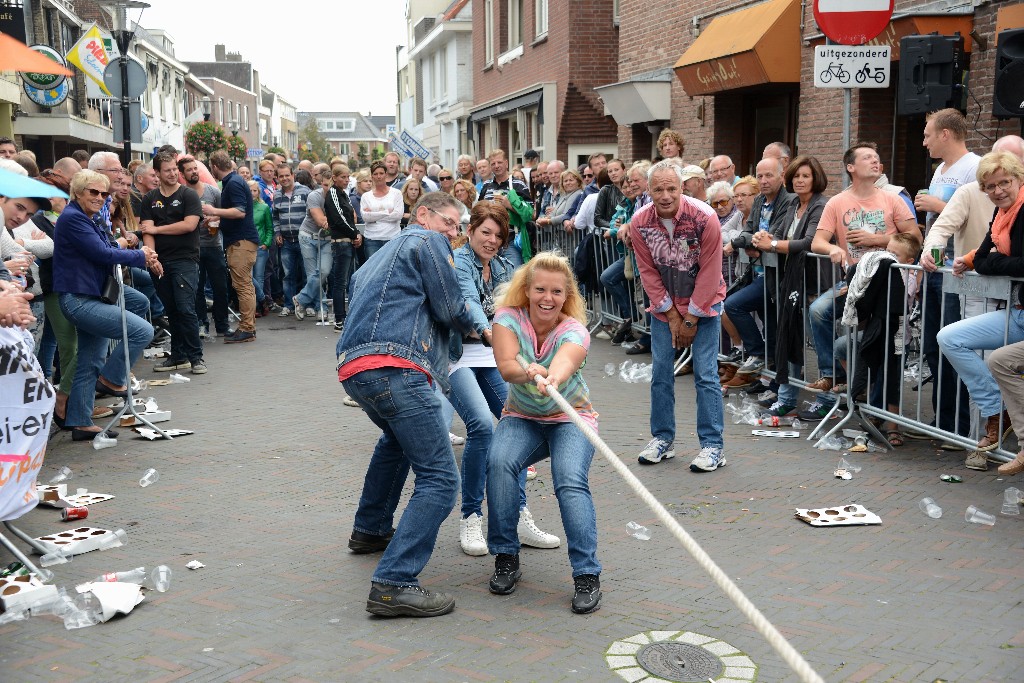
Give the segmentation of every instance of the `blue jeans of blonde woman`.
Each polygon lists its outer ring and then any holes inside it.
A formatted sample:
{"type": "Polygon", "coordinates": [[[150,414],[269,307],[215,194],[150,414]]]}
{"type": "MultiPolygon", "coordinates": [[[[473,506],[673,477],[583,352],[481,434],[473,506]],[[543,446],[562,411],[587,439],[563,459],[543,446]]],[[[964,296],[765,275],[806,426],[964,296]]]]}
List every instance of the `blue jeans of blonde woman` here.
{"type": "MultiPolygon", "coordinates": [[[[482,504],[486,486],[488,462],[494,430],[493,418],[500,418],[509,388],[496,367],[465,368],[457,369],[449,378],[451,386],[450,401],[467,427],[467,435],[462,457],[462,519],[474,514],[482,515],[482,504]]],[[[526,471],[524,467],[519,476],[519,510],[526,506],[526,471]]]]}
{"type": "Polygon", "coordinates": [[[978,406],[981,416],[987,418],[1001,413],[1001,395],[999,387],[979,352],[992,350],[1024,340],[1024,310],[1011,308],[1007,311],[995,311],[958,321],[941,329],[937,336],[939,347],[969,391],[971,400],[978,406]]]}
{"type": "Polygon", "coordinates": [[[59,296],[60,309],[77,330],[77,356],[74,380],[67,405],[66,422],[68,426],[83,427],[92,426],[95,385],[100,376],[115,386],[126,385],[129,371],[153,337],[153,328],[145,317],[149,311],[149,300],[134,288],[124,286],[129,360],[126,364],[123,342],[121,310],[117,305],[104,303],[97,297],[63,292],[59,296]],[[107,354],[109,339],[118,341],[113,349],[107,354]]]}
{"type": "Polygon", "coordinates": [[[520,494],[519,478],[527,467],[555,454],[551,459],[552,481],[566,535],[569,556],[573,577],[588,574],[599,575],[602,569],[597,557],[597,539],[596,514],[588,480],[594,448],[578,428],[570,422],[546,423],[506,415],[499,422],[493,437],[487,476],[488,524],[488,547],[491,554],[519,554],[520,546],[517,530],[520,494]]]}

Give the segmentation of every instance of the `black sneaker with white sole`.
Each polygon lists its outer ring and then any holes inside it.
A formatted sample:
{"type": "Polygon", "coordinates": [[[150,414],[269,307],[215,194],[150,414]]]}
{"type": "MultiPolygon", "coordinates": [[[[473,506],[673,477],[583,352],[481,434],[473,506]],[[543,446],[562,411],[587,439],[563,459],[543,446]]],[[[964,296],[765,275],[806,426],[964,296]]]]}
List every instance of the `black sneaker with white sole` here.
{"type": "Polygon", "coordinates": [[[420,586],[394,586],[371,582],[371,589],[366,606],[366,611],[375,615],[389,617],[433,617],[450,613],[455,607],[455,598],[446,593],[424,589],[420,586]]]}
{"type": "Polygon", "coordinates": [[[499,595],[508,595],[515,591],[517,582],[521,575],[518,555],[498,553],[495,559],[495,570],[489,582],[489,589],[491,593],[499,595]]]}
{"type": "Polygon", "coordinates": [[[577,614],[587,614],[599,609],[602,596],[599,575],[585,574],[574,577],[574,594],[571,604],[572,611],[577,614]]]}

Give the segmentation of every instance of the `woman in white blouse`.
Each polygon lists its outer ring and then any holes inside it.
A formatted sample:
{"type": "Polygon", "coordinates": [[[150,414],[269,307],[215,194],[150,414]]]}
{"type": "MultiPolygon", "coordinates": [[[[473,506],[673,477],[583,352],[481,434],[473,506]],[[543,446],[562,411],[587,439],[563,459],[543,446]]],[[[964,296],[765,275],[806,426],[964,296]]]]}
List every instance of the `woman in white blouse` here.
{"type": "Polygon", "coordinates": [[[360,204],[362,219],[365,224],[364,241],[364,253],[367,260],[390,240],[399,234],[404,207],[403,197],[400,191],[388,186],[386,180],[387,169],[383,161],[374,161],[371,167],[372,190],[361,195],[360,204]]]}

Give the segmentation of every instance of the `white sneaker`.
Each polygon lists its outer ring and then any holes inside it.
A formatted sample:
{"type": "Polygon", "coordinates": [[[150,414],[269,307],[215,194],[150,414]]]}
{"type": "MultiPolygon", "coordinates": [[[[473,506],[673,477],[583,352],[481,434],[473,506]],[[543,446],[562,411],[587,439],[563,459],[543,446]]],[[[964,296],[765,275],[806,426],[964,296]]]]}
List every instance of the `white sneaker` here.
{"type": "Polygon", "coordinates": [[[453,433],[449,432],[449,438],[452,445],[455,446],[463,445],[465,442],[465,438],[459,436],[453,433]]]}
{"type": "Polygon", "coordinates": [[[713,471],[718,468],[726,466],[727,462],[723,455],[722,449],[714,447],[704,447],[691,463],[690,466],[691,471],[697,472],[702,471],[708,472],[713,471]]]}
{"type": "Polygon", "coordinates": [[[481,556],[487,554],[488,548],[482,532],[482,518],[480,514],[475,513],[467,517],[462,519],[460,523],[460,543],[462,551],[466,554],[472,556],[481,556]]]}
{"type": "Polygon", "coordinates": [[[641,464],[655,464],[664,459],[669,459],[675,456],[672,442],[667,442],[659,438],[654,437],[638,455],[638,462],[641,464]]]}
{"type": "Polygon", "coordinates": [[[518,536],[521,544],[539,548],[556,548],[560,546],[560,538],[554,535],[544,532],[537,527],[529,510],[525,507],[520,510],[519,522],[517,528],[518,536]]]}
{"type": "Polygon", "coordinates": [[[537,470],[535,466],[531,465],[527,469],[527,480],[529,481],[534,480],[537,476],[537,470]]]}
{"type": "Polygon", "coordinates": [[[278,317],[288,317],[292,315],[292,309],[286,307],[282,307],[278,313],[278,317]]]}
{"type": "Polygon", "coordinates": [[[296,318],[300,321],[304,319],[305,315],[304,310],[298,299],[298,295],[292,296],[292,301],[294,305],[294,314],[296,318]]]}
{"type": "Polygon", "coordinates": [[[313,317],[319,316],[318,315],[318,314],[316,310],[315,310],[311,307],[307,307],[306,306],[305,311],[306,316],[313,317]]]}

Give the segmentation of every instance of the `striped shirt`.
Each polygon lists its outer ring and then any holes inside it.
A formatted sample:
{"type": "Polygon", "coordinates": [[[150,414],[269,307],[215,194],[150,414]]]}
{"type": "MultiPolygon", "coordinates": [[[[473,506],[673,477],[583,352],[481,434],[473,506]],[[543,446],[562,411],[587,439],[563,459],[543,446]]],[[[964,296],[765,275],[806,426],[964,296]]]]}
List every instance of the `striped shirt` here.
{"type": "Polygon", "coordinates": [[[293,187],[290,197],[279,188],[275,193],[272,209],[275,236],[281,236],[287,241],[293,241],[297,240],[300,227],[305,218],[307,208],[306,203],[307,198],[311,192],[309,188],[297,182],[293,187]]]}
{"type": "MultiPolygon", "coordinates": [[[[525,308],[499,308],[495,313],[493,324],[502,326],[513,332],[519,341],[520,355],[529,363],[536,363],[548,368],[560,347],[568,342],[589,349],[590,336],[585,326],[573,318],[567,318],[553,329],[537,353],[537,337],[525,308]]],[[[533,381],[526,384],[511,384],[503,414],[546,423],[570,422],[568,416],[560,409],[552,398],[540,392],[533,381]]],[[[596,430],[598,414],[594,410],[589,398],[589,391],[580,369],[575,372],[558,388],[559,392],[590,426],[596,430]]]]}

